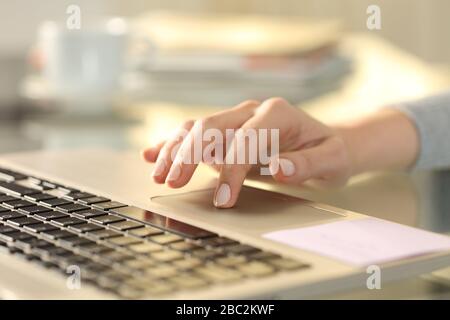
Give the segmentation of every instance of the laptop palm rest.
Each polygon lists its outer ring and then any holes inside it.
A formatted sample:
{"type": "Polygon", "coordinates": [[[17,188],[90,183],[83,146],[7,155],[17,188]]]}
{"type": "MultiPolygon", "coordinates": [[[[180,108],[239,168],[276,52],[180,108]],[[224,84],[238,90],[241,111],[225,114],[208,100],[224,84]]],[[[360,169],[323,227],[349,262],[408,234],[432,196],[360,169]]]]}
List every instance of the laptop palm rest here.
{"type": "Polygon", "coordinates": [[[235,231],[240,230],[247,233],[251,230],[251,233],[261,234],[269,231],[322,223],[326,221],[333,221],[345,218],[345,213],[337,211],[335,212],[328,207],[320,208],[320,205],[303,199],[260,189],[244,186],[241,191],[239,199],[235,207],[228,209],[218,209],[213,206],[212,202],[214,189],[209,189],[194,191],[173,195],[157,196],[152,198],[152,202],[162,205],[189,217],[198,220],[204,220],[214,224],[219,224],[223,227],[229,228],[235,231]]]}

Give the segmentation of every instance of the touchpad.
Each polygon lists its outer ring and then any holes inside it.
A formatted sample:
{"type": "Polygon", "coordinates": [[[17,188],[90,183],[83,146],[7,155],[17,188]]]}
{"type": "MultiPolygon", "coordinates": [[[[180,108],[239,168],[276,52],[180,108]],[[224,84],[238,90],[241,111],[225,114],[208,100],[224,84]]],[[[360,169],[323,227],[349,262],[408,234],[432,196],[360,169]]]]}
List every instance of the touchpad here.
{"type": "Polygon", "coordinates": [[[214,189],[210,189],[195,191],[173,195],[153,197],[152,201],[170,209],[175,215],[179,215],[189,219],[194,219],[199,222],[205,222],[209,224],[220,224],[221,227],[229,227],[236,231],[241,230],[244,232],[257,232],[258,234],[269,231],[315,224],[340,219],[346,215],[338,209],[322,208],[318,204],[299,198],[264,190],[245,186],[242,189],[238,202],[235,207],[228,209],[218,209],[213,206],[213,199],[214,189]]]}

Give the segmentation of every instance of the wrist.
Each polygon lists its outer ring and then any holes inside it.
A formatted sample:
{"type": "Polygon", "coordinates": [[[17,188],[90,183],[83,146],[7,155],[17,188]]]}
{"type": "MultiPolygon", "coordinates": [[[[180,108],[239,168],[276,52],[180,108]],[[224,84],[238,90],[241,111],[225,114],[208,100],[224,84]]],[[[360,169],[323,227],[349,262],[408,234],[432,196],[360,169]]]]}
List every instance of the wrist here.
{"type": "Polygon", "coordinates": [[[364,153],[362,150],[363,146],[359,145],[358,132],[359,128],[356,126],[347,124],[345,125],[337,125],[333,127],[336,134],[341,138],[344,143],[348,157],[349,164],[350,170],[351,175],[355,175],[365,171],[364,166],[363,168],[364,162],[363,157],[364,153]]]}
{"type": "Polygon", "coordinates": [[[414,163],[418,155],[419,149],[419,138],[415,125],[406,115],[399,111],[392,109],[382,109],[370,115],[347,123],[334,126],[334,128],[344,141],[350,158],[352,170],[352,174],[356,174],[373,170],[398,169],[405,169],[411,167],[414,163]]]}

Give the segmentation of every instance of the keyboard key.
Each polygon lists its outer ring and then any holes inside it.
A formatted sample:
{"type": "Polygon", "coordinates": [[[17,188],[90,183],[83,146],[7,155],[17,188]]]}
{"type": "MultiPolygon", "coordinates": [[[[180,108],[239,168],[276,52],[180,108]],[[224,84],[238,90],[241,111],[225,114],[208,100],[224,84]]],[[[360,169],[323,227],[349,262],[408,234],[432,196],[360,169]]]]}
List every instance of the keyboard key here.
{"type": "Polygon", "coordinates": [[[248,258],[254,260],[260,260],[277,259],[282,257],[276,254],[265,251],[261,251],[259,252],[258,252],[248,255],[248,258]]]}
{"type": "Polygon", "coordinates": [[[51,256],[55,256],[64,257],[73,256],[73,253],[70,251],[64,248],[56,246],[49,246],[51,247],[47,248],[47,253],[51,256]]]}
{"type": "Polygon", "coordinates": [[[81,250],[89,252],[91,254],[99,254],[112,251],[115,250],[111,248],[104,245],[98,244],[94,242],[95,243],[83,244],[78,244],[83,246],[79,249],[81,250]]]}
{"type": "Polygon", "coordinates": [[[5,240],[3,241],[11,242],[17,240],[21,240],[34,237],[29,234],[24,232],[18,231],[19,232],[10,233],[0,234],[0,239],[5,240]]]}
{"type": "Polygon", "coordinates": [[[137,244],[131,245],[128,247],[127,248],[135,253],[142,254],[150,253],[160,251],[164,249],[164,247],[160,245],[153,243],[139,243],[141,244],[137,244]]]}
{"type": "Polygon", "coordinates": [[[184,252],[188,252],[194,250],[203,248],[193,243],[183,241],[181,242],[176,242],[169,245],[170,248],[176,250],[184,252]]]}
{"type": "Polygon", "coordinates": [[[30,200],[38,202],[41,201],[46,200],[55,199],[55,197],[49,194],[43,193],[38,193],[34,194],[25,196],[25,198],[30,200]]]}
{"type": "Polygon", "coordinates": [[[18,198],[11,196],[3,194],[0,194],[0,203],[5,203],[5,202],[17,200],[18,198]]]}
{"type": "Polygon", "coordinates": [[[257,252],[261,250],[251,246],[242,244],[237,244],[239,245],[235,245],[223,247],[223,250],[230,254],[240,255],[243,254],[247,254],[257,252]]]}
{"type": "Polygon", "coordinates": [[[276,259],[271,259],[264,261],[282,270],[286,270],[288,271],[298,269],[311,267],[309,265],[292,259],[286,258],[278,258],[276,259]]]}
{"type": "Polygon", "coordinates": [[[118,232],[112,230],[106,229],[100,229],[102,230],[92,231],[87,233],[87,235],[97,239],[103,240],[104,239],[115,237],[122,236],[122,234],[118,232]]]}
{"type": "Polygon", "coordinates": [[[178,251],[172,250],[163,250],[165,251],[161,251],[153,253],[151,256],[152,259],[162,262],[170,262],[175,260],[182,259],[184,256],[184,254],[178,251]]]}
{"type": "Polygon", "coordinates": [[[22,180],[27,178],[27,176],[7,169],[1,168],[0,169],[0,180],[4,180],[9,182],[11,181],[18,180],[22,180]]]}
{"type": "Polygon", "coordinates": [[[0,220],[6,220],[23,217],[27,217],[26,216],[20,213],[13,211],[7,211],[5,212],[0,212],[0,220]]]}
{"type": "Polygon", "coordinates": [[[37,190],[26,187],[13,183],[11,183],[0,181],[0,191],[14,195],[19,196],[29,195],[32,194],[39,193],[39,190],[37,190]]]}
{"type": "Polygon", "coordinates": [[[86,279],[95,280],[98,276],[98,274],[105,271],[109,269],[108,267],[98,263],[92,262],[88,262],[83,268],[82,272],[82,276],[86,279]]]}
{"type": "Polygon", "coordinates": [[[122,207],[126,207],[126,205],[122,203],[115,201],[111,201],[109,202],[105,202],[94,204],[93,207],[99,209],[108,211],[109,210],[118,208],[122,207]]]}
{"type": "Polygon", "coordinates": [[[80,199],[77,201],[79,202],[86,205],[90,205],[104,202],[108,202],[112,200],[102,197],[95,196],[93,197],[92,197],[80,199]]]}
{"type": "Polygon", "coordinates": [[[115,281],[123,282],[129,279],[130,277],[130,275],[128,275],[125,273],[119,270],[118,270],[111,269],[104,272],[102,272],[101,277],[106,277],[110,279],[117,280],[115,281]]]}
{"type": "Polygon", "coordinates": [[[93,231],[98,230],[104,229],[101,226],[89,223],[83,223],[85,224],[80,224],[70,225],[69,228],[70,229],[81,233],[93,231]]]}
{"type": "Polygon", "coordinates": [[[13,232],[17,232],[19,230],[11,226],[5,225],[0,225],[0,234],[4,234],[13,232]]]}
{"type": "Polygon", "coordinates": [[[41,231],[41,235],[49,239],[54,240],[72,237],[76,237],[77,235],[71,232],[65,230],[59,229],[55,230],[49,230],[41,231]]]}
{"type": "Polygon", "coordinates": [[[42,191],[45,191],[54,189],[54,186],[53,186],[46,182],[42,181],[39,179],[30,177],[29,180],[28,178],[29,183],[33,184],[33,188],[35,188],[42,191]]]}
{"type": "Polygon", "coordinates": [[[57,204],[56,209],[63,212],[70,213],[77,211],[87,210],[90,209],[88,206],[85,206],[80,204],[74,203],[69,203],[71,204],[58,205],[57,204]]]}
{"type": "Polygon", "coordinates": [[[187,238],[196,239],[214,236],[215,234],[203,229],[187,224],[177,220],[171,219],[162,215],[132,206],[111,210],[111,212],[120,214],[143,221],[156,227],[170,232],[181,236],[187,238]]]}
{"type": "Polygon", "coordinates": [[[118,272],[114,270],[109,270],[105,272],[102,272],[96,281],[100,286],[104,288],[111,289],[115,288],[121,284],[123,282],[129,278],[129,276],[121,272],[118,272]]]}
{"type": "Polygon", "coordinates": [[[134,256],[132,255],[117,251],[110,251],[112,252],[107,252],[102,254],[100,258],[111,262],[122,262],[128,260],[134,259],[134,256]]]}
{"type": "Polygon", "coordinates": [[[44,180],[41,180],[40,184],[42,184],[44,186],[48,187],[49,189],[53,189],[57,188],[57,184],[44,180]]]}
{"type": "Polygon", "coordinates": [[[150,240],[159,244],[165,245],[170,243],[184,240],[183,238],[179,236],[174,234],[173,234],[168,233],[164,234],[153,236],[149,238],[150,240]]]}
{"type": "Polygon", "coordinates": [[[176,289],[176,287],[172,285],[170,285],[170,283],[166,281],[155,281],[153,280],[143,281],[139,279],[133,279],[130,281],[125,282],[128,284],[129,283],[145,290],[145,293],[154,296],[159,296],[170,293],[176,289]]]}
{"type": "Polygon", "coordinates": [[[44,240],[36,238],[27,238],[25,239],[21,239],[16,241],[15,246],[20,248],[24,250],[29,250],[33,248],[44,248],[52,246],[52,244],[44,240]]]}
{"type": "Polygon", "coordinates": [[[120,284],[118,288],[115,289],[116,293],[121,297],[125,299],[137,299],[142,298],[145,292],[143,289],[130,286],[122,284],[120,284]]]}
{"type": "Polygon", "coordinates": [[[63,246],[67,246],[72,247],[72,246],[91,245],[96,244],[94,241],[84,238],[76,236],[72,237],[68,237],[62,238],[58,240],[59,244],[63,246]]]}
{"type": "Polygon", "coordinates": [[[100,224],[104,224],[104,225],[121,221],[124,221],[125,219],[115,215],[107,214],[109,215],[100,216],[92,218],[91,219],[92,221],[100,224]]]}
{"type": "Polygon", "coordinates": [[[3,206],[12,209],[16,209],[29,206],[33,206],[35,204],[33,203],[25,200],[19,199],[21,200],[15,200],[3,203],[3,206]]]}
{"type": "Polygon", "coordinates": [[[129,230],[128,233],[134,236],[140,237],[142,238],[155,235],[162,234],[165,232],[161,230],[156,228],[146,226],[146,227],[135,229],[129,230]]]}
{"type": "Polygon", "coordinates": [[[129,230],[131,229],[144,227],[142,223],[135,222],[130,220],[125,220],[127,221],[118,222],[109,224],[109,227],[116,230],[123,231],[129,230]]]}
{"type": "Polygon", "coordinates": [[[59,226],[65,227],[66,226],[72,225],[85,223],[85,221],[74,217],[68,217],[64,218],[61,218],[52,220],[51,222],[56,225],[59,226]]]}
{"type": "Polygon", "coordinates": [[[213,247],[218,247],[236,244],[238,244],[238,242],[234,240],[224,237],[215,237],[211,238],[204,239],[200,242],[204,245],[205,245],[213,247]]]}
{"type": "Polygon", "coordinates": [[[51,211],[50,210],[49,208],[37,205],[33,205],[33,206],[24,207],[20,208],[19,209],[18,211],[23,213],[32,215],[38,213],[51,211]]]}
{"type": "Polygon", "coordinates": [[[191,270],[201,265],[203,265],[203,261],[197,258],[196,258],[190,257],[192,258],[186,258],[181,260],[177,260],[171,263],[175,266],[180,269],[185,270],[191,270]]]}
{"type": "Polygon", "coordinates": [[[155,261],[148,259],[136,259],[134,260],[128,260],[124,262],[125,266],[126,266],[133,269],[147,269],[147,268],[155,265],[155,261]]]}
{"type": "Polygon", "coordinates": [[[101,216],[103,215],[107,215],[107,213],[98,210],[92,209],[84,211],[79,211],[73,212],[73,215],[77,216],[81,218],[88,219],[95,217],[101,216]]]}
{"type": "Polygon", "coordinates": [[[55,207],[61,205],[70,204],[71,202],[67,200],[60,198],[54,198],[52,199],[44,200],[40,202],[42,204],[46,206],[53,207],[55,207]]]}
{"type": "Polygon", "coordinates": [[[206,286],[209,283],[203,279],[200,278],[192,275],[180,275],[182,276],[178,276],[170,278],[169,281],[173,283],[177,286],[182,288],[189,289],[197,288],[206,286]]]}
{"type": "Polygon", "coordinates": [[[228,256],[226,257],[220,258],[216,260],[217,263],[223,266],[228,267],[234,267],[240,264],[247,262],[247,258],[244,256],[228,256]]]}
{"type": "Polygon", "coordinates": [[[39,221],[40,223],[38,224],[26,225],[24,228],[29,231],[35,232],[36,233],[45,232],[49,231],[58,230],[58,228],[52,225],[47,223],[43,223],[39,221]]]}
{"type": "Polygon", "coordinates": [[[60,185],[56,185],[58,189],[59,189],[67,193],[74,192],[82,192],[79,190],[71,187],[60,185]]]}
{"type": "Polygon", "coordinates": [[[243,276],[242,274],[235,270],[223,267],[217,266],[208,266],[204,267],[199,267],[193,271],[198,274],[204,278],[210,281],[217,282],[228,282],[240,280],[243,276]]]}
{"type": "Polygon", "coordinates": [[[133,244],[141,243],[142,241],[136,238],[127,236],[123,236],[119,237],[115,237],[105,240],[112,244],[119,246],[127,246],[133,244]]]}
{"type": "Polygon", "coordinates": [[[19,227],[27,225],[38,224],[43,223],[39,220],[27,217],[22,217],[20,218],[19,218],[8,220],[8,224],[19,227]]]}
{"type": "Polygon", "coordinates": [[[175,276],[180,272],[174,267],[169,265],[161,265],[157,266],[151,267],[146,270],[146,274],[147,273],[152,276],[158,278],[165,278],[175,276]]]}
{"type": "Polygon", "coordinates": [[[270,275],[274,273],[275,272],[275,268],[265,263],[258,261],[255,261],[251,262],[238,265],[236,268],[245,275],[247,276],[256,277],[261,277],[270,275]]]}
{"type": "Polygon", "coordinates": [[[94,195],[89,193],[83,192],[69,192],[63,197],[70,200],[77,200],[85,198],[90,198],[94,196],[94,195]]]}
{"type": "Polygon", "coordinates": [[[41,212],[34,214],[34,217],[37,218],[44,220],[50,220],[67,217],[71,217],[69,215],[56,211],[48,211],[46,212],[41,212]]]}
{"type": "Polygon", "coordinates": [[[69,266],[74,265],[80,266],[82,269],[83,270],[84,269],[84,265],[90,262],[90,259],[87,258],[80,255],[74,255],[68,256],[67,259],[62,260],[59,265],[60,265],[61,269],[66,270],[69,266]]]}
{"type": "Polygon", "coordinates": [[[192,255],[200,259],[209,260],[217,258],[223,256],[223,253],[215,250],[199,249],[201,250],[196,250],[192,252],[192,255]]]}
{"type": "Polygon", "coordinates": [[[53,184],[47,181],[40,178],[34,177],[28,177],[28,180],[32,183],[37,185],[38,184],[45,184],[46,187],[56,188],[55,184],[53,184]]]}

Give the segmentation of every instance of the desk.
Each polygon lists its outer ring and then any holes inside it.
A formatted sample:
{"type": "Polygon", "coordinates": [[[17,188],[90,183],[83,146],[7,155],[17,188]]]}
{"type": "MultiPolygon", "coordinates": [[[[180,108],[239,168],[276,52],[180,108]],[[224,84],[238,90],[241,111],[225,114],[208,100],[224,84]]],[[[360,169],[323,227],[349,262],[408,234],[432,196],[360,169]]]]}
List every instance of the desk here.
{"type": "MultiPolygon", "coordinates": [[[[450,77],[439,70],[430,66],[374,36],[367,35],[350,35],[342,42],[342,50],[355,58],[355,71],[347,80],[341,89],[299,106],[324,121],[331,122],[356,116],[372,111],[380,106],[407,99],[419,98],[445,89],[450,87],[450,77]]],[[[450,230],[450,198],[447,190],[450,190],[450,172],[399,173],[373,173],[354,177],[348,186],[340,190],[322,191],[271,184],[269,180],[248,181],[253,185],[263,185],[274,190],[302,197],[397,222],[447,234],[450,230]]],[[[141,123],[128,130],[126,134],[130,139],[129,147],[137,149],[160,140],[165,136],[170,128],[174,128],[182,121],[189,118],[199,118],[218,110],[213,107],[183,106],[144,101],[144,102],[125,103],[122,112],[135,119],[140,119],[141,123]]],[[[319,298],[450,298],[450,270],[401,281],[384,286],[380,291],[358,290],[319,298]]]]}

